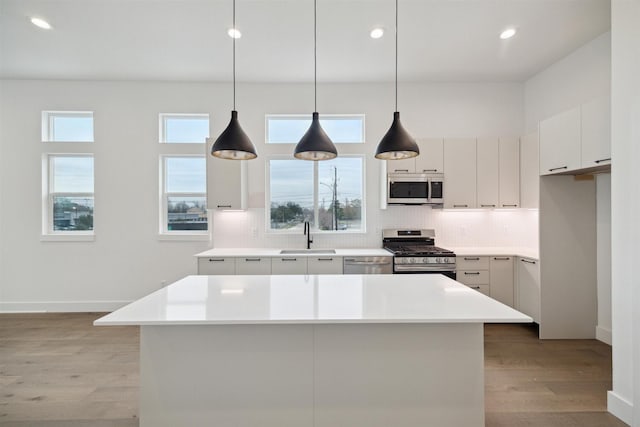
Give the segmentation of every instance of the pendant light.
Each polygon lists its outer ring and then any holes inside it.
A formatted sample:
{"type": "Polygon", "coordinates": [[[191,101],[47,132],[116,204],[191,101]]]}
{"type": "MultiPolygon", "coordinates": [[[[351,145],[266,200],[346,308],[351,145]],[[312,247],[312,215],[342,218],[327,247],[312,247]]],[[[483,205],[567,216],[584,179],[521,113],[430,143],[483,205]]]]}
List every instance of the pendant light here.
{"type": "MultiPolygon", "coordinates": [[[[215,141],[211,150],[211,154],[216,157],[224,159],[237,160],[249,160],[257,157],[256,149],[249,138],[240,126],[236,109],[236,82],[235,59],[235,51],[236,37],[232,37],[233,41],[233,109],[231,113],[231,120],[226,128],[215,141]]],[[[233,28],[236,29],[235,16],[235,0],[233,0],[233,28]]],[[[207,138],[208,144],[211,138],[207,138]]]]}
{"type": "Polygon", "coordinates": [[[299,159],[316,161],[323,160],[328,160],[337,157],[337,150],[334,144],[321,127],[317,110],[317,17],[316,19],[317,9],[316,0],[314,0],[314,111],[312,114],[312,121],[310,127],[295,147],[294,156],[299,159]]]}
{"type": "Polygon", "coordinates": [[[377,147],[375,157],[384,160],[397,160],[410,158],[419,155],[419,149],[416,142],[404,128],[400,121],[400,115],[397,108],[398,88],[398,0],[395,3],[395,110],[392,125],[380,142],[377,147]]]}

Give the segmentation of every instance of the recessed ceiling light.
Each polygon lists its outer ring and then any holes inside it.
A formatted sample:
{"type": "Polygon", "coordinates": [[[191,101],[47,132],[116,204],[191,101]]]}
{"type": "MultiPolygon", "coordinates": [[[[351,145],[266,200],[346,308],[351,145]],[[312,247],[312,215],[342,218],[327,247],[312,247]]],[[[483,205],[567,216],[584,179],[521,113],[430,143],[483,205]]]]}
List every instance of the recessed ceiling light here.
{"type": "Polygon", "coordinates": [[[52,28],[50,24],[46,21],[43,19],[35,17],[32,17],[30,22],[40,28],[46,29],[50,29],[52,28]]]}
{"type": "Polygon", "coordinates": [[[239,39],[237,38],[241,38],[242,34],[241,33],[238,29],[234,28],[230,28],[228,31],[228,35],[232,38],[239,39]]]}
{"type": "Polygon", "coordinates": [[[505,29],[500,35],[500,38],[503,39],[508,39],[512,37],[516,34],[516,29],[514,28],[507,28],[509,29],[505,29]]]}
{"type": "Polygon", "coordinates": [[[376,28],[374,28],[370,33],[370,37],[374,39],[378,39],[381,38],[384,34],[384,29],[380,27],[376,28]]]}

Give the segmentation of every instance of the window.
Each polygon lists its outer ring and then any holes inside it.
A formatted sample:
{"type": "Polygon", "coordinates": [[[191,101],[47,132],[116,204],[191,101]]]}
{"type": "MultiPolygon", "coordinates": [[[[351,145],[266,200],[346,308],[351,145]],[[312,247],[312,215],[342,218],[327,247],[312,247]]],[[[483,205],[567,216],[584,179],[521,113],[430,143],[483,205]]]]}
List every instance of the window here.
{"type": "MultiPolygon", "coordinates": [[[[309,127],[311,123],[311,117],[308,115],[266,115],[266,136],[267,143],[297,143],[301,138],[309,127]]],[[[334,143],[364,143],[364,115],[320,115],[320,122],[324,130],[334,143]]]]}
{"type": "Polygon", "coordinates": [[[206,234],[208,227],[206,201],[206,161],[203,155],[197,156],[163,156],[161,162],[162,176],[161,233],[168,234],[206,234]]]}
{"type": "Polygon", "coordinates": [[[209,114],[160,114],[160,143],[205,143],[207,137],[209,137],[209,114]]]}
{"type": "Polygon", "coordinates": [[[268,214],[268,228],[272,231],[301,231],[303,222],[308,220],[314,230],[321,231],[347,231],[364,232],[364,156],[342,156],[332,160],[320,162],[306,162],[294,159],[271,159],[269,163],[268,204],[270,208],[268,214]]]}
{"type": "Polygon", "coordinates": [[[47,155],[48,178],[46,200],[47,221],[44,234],[92,234],[94,227],[94,160],[92,155],[47,155]]]}
{"type": "Polygon", "coordinates": [[[93,112],[50,111],[44,111],[42,114],[42,142],[94,142],[93,112]]]}

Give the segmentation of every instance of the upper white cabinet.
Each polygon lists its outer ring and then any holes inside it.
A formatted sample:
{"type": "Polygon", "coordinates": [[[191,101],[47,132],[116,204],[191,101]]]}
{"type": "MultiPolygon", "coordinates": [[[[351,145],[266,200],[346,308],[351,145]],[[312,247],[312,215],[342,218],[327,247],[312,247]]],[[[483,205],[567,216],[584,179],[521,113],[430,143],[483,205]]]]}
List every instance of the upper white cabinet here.
{"type": "Polygon", "coordinates": [[[582,144],[582,168],[588,168],[605,165],[611,163],[611,150],[610,100],[608,96],[597,98],[587,103],[581,105],[581,110],[582,118],[581,122],[582,144]]]}
{"type": "Polygon", "coordinates": [[[477,206],[481,208],[494,208],[499,207],[499,198],[500,164],[499,141],[497,138],[479,138],[477,141],[477,206]]]}
{"type": "Polygon", "coordinates": [[[540,175],[545,175],[565,172],[581,168],[581,115],[580,106],[551,117],[540,122],[539,127],[540,154],[540,175]]]}
{"type": "Polygon", "coordinates": [[[207,209],[234,210],[245,210],[247,207],[247,169],[246,160],[229,160],[216,158],[209,154],[210,147],[206,154],[207,170],[207,209]]]}
{"type": "Polygon", "coordinates": [[[522,137],[520,147],[520,199],[522,208],[535,209],[539,208],[539,191],[540,183],[539,160],[539,153],[538,132],[533,132],[522,137]]]}
{"type": "Polygon", "coordinates": [[[499,138],[499,200],[498,204],[500,208],[516,208],[520,206],[520,184],[519,186],[520,174],[519,160],[520,158],[520,142],[519,138],[499,138]]]}
{"type": "Polygon", "coordinates": [[[476,208],[476,139],[472,138],[465,138],[463,139],[444,139],[444,168],[445,172],[444,193],[445,198],[444,203],[445,208],[476,208]]]}
{"type": "Polygon", "coordinates": [[[428,138],[417,140],[420,151],[420,155],[416,157],[408,159],[387,161],[387,173],[443,173],[444,166],[443,140],[442,138],[428,138]]]}

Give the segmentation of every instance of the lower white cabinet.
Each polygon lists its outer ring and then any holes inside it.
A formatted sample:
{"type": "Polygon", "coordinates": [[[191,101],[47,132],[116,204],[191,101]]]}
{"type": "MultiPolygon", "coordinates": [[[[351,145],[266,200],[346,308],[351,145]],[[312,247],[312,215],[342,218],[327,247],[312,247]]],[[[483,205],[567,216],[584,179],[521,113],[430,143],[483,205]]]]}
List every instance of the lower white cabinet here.
{"type": "Polygon", "coordinates": [[[457,281],[462,283],[494,299],[512,307],[514,306],[514,256],[457,256],[457,281]]]}
{"type": "Polygon", "coordinates": [[[236,275],[256,275],[271,274],[271,269],[272,265],[271,258],[267,257],[242,257],[236,259],[236,275]]]}
{"type": "Polygon", "coordinates": [[[209,258],[198,258],[198,274],[203,275],[235,275],[235,258],[221,257],[211,257],[209,258]]]}
{"type": "Polygon", "coordinates": [[[343,274],[343,261],[342,257],[330,256],[319,256],[317,257],[309,257],[307,260],[307,274],[343,274]]]}
{"type": "Polygon", "coordinates": [[[539,268],[539,261],[534,259],[522,257],[517,257],[517,280],[515,296],[515,308],[520,311],[532,317],[536,323],[540,323],[540,291],[539,268]]]}
{"type": "Polygon", "coordinates": [[[278,274],[307,274],[307,257],[278,257],[271,259],[271,274],[277,275],[278,274]]]}
{"type": "Polygon", "coordinates": [[[510,256],[491,256],[489,261],[490,269],[490,296],[494,299],[513,308],[514,304],[514,257],[510,256]]]}
{"type": "Polygon", "coordinates": [[[485,256],[463,256],[457,258],[457,281],[466,285],[490,297],[489,261],[489,257],[485,256]]]}

